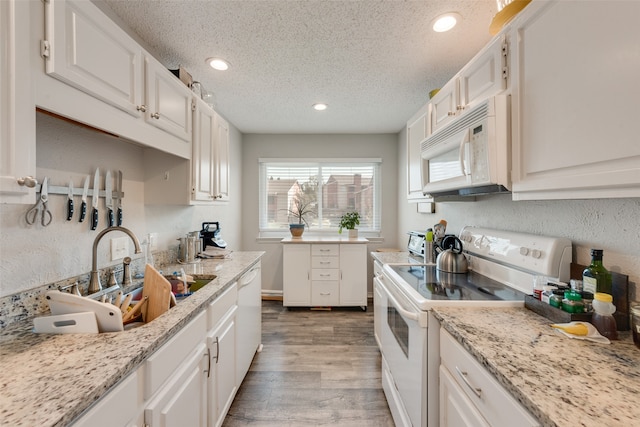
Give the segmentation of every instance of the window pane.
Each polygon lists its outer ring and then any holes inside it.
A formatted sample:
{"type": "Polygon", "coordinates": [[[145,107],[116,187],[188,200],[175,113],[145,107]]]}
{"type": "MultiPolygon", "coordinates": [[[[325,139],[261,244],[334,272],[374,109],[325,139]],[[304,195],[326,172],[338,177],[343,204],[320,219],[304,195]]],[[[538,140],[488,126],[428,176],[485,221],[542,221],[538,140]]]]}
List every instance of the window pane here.
{"type": "Polygon", "coordinates": [[[341,215],[356,210],[360,215],[360,224],[356,227],[361,230],[378,231],[380,222],[379,217],[380,208],[377,204],[376,184],[379,172],[379,162],[352,162],[346,163],[314,162],[306,161],[278,162],[260,161],[260,230],[271,231],[288,229],[289,223],[300,223],[297,214],[299,206],[303,208],[303,221],[310,230],[338,230],[341,215]]]}

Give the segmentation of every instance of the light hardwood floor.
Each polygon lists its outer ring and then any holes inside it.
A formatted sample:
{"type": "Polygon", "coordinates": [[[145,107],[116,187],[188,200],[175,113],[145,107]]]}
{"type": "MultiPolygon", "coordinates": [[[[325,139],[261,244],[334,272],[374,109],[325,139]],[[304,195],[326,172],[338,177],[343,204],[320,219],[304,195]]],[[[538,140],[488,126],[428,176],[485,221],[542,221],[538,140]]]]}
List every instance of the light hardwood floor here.
{"type": "Polygon", "coordinates": [[[251,426],[295,427],[300,426],[380,426],[394,426],[381,386],[380,371],[380,355],[373,333],[373,308],[371,302],[366,313],[359,308],[336,308],[330,311],[317,311],[306,308],[284,309],[281,301],[263,301],[262,317],[263,323],[262,343],[264,351],[257,353],[222,427],[251,426]]]}

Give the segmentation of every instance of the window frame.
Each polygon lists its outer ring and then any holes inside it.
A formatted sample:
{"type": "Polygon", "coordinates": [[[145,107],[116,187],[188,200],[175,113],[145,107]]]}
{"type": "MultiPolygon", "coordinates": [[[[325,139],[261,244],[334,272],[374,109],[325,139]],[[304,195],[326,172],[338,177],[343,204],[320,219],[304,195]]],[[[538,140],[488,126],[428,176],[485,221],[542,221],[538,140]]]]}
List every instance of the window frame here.
{"type": "MultiPolygon", "coordinates": [[[[382,158],[258,158],[258,171],[259,181],[258,224],[259,236],[264,238],[275,237],[284,237],[289,235],[289,228],[263,228],[263,222],[268,216],[267,192],[266,187],[268,179],[267,174],[267,167],[281,165],[285,168],[288,164],[293,167],[317,167],[320,175],[323,167],[350,165],[373,166],[373,207],[374,217],[372,226],[368,228],[359,228],[359,235],[379,236],[381,232],[382,214],[381,184],[382,178],[382,158]]],[[[339,227],[332,227],[320,228],[316,227],[305,229],[305,235],[336,235],[339,227]]],[[[321,183],[317,191],[321,194],[324,183],[321,183]]],[[[318,210],[321,216],[323,207],[321,205],[318,210]]]]}

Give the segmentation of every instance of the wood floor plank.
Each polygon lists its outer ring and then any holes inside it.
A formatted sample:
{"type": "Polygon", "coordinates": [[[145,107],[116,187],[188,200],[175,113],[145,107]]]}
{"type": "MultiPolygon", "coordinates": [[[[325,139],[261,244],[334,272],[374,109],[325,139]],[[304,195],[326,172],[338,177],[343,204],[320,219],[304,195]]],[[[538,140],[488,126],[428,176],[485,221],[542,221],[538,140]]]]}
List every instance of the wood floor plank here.
{"type": "Polygon", "coordinates": [[[335,308],[330,311],[316,311],[299,308],[289,309],[282,307],[282,301],[263,301],[263,351],[256,355],[224,422],[223,427],[236,427],[243,426],[266,427],[339,426],[348,427],[390,427],[394,425],[381,385],[380,354],[373,335],[373,308],[371,303],[365,313],[359,308],[335,308]]]}

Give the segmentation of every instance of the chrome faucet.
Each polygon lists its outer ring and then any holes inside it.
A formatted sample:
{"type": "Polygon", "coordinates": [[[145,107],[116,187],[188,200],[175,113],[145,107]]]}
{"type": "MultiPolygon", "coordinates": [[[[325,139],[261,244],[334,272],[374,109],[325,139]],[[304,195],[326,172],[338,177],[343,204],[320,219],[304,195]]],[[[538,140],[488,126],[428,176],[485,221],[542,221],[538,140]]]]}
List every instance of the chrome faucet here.
{"type": "Polygon", "coordinates": [[[97,248],[99,242],[104,235],[112,231],[121,231],[128,235],[132,240],[135,246],[135,253],[137,254],[141,253],[140,243],[135,235],[129,229],[119,226],[114,226],[105,229],[98,234],[94,240],[92,252],[92,268],[88,290],[89,295],[98,292],[103,289],[102,288],[97,267],[97,248]]]}

